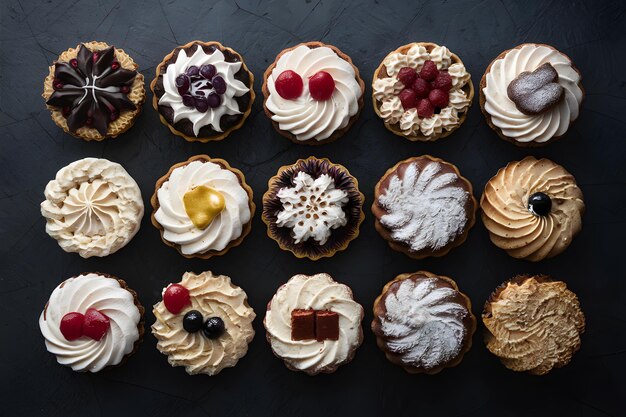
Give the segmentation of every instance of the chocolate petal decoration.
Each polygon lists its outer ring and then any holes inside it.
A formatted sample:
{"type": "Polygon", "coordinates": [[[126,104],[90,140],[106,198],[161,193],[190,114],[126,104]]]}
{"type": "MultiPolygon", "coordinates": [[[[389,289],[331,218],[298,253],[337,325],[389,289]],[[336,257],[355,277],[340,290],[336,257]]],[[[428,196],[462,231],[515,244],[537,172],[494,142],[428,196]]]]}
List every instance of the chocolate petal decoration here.
{"type": "Polygon", "coordinates": [[[93,63],[92,60],[92,52],[82,43],[77,55],[78,69],[87,77],[91,78],[92,68],[93,63]]]}
{"type": "Polygon", "coordinates": [[[121,85],[129,83],[136,77],[137,72],[121,68],[116,71],[110,73],[97,80],[96,81],[96,85],[100,87],[114,85],[121,85]]]}
{"type": "Polygon", "coordinates": [[[106,136],[107,131],[109,118],[110,117],[109,112],[105,109],[101,108],[97,101],[93,101],[91,109],[92,119],[92,127],[96,129],[102,136],[106,136]]]}
{"type": "Polygon", "coordinates": [[[112,93],[105,91],[100,91],[99,95],[112,104],[117,108],[121,110],[135,110],[136,108],[135,104],[130,100],[128,98],[126,94],[119,92],[112,93]]]}
{"type": "Polygon", "coordinates": [[[93,71],[94,75],[99,76],[104,73],[108,69],[110,69],[115,57],[114,47],[110,45],[110,47],[100,51],[98,51],[99,57],[93,65],[93,71]]]}
{"type": "Polygon", "coordinates": [[[84,125],[87,119],[87,114],[91,106],[89,100],[83,100],[78,106],[74,107],[71,112],[67,119],[68,128],[71,132],[75,132],[79,128],[84,125]]]}
{"type": "Polygon", "coordinates": [[[80,77],[75,68],[71,67],[71,65],[65,62],[57,62],[55,65],[55,79],[58,79],[63,85],[83,86],[85,82],[85,79],[80,77]]]}
{"type": "Polygon", "coordinates": [[[73,106],[74,102],[82,97],[84,93],[84,89],[75,88],[71,89],[65,88],[64,89],[55,91],[45,103],[52,106],[62,107],[67,106],[73,106]]]}

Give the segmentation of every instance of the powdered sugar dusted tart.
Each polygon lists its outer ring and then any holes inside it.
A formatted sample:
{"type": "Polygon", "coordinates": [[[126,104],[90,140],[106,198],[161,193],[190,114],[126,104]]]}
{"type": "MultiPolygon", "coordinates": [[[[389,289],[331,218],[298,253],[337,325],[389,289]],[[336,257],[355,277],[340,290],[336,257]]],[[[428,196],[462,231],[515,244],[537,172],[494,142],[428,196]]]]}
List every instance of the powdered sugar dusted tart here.
{"type": "Polygon", "coordinates": [[[402,274],[386,284],[381,294],[374,302],[374,319],[372,323],[372,329],[377,338],[377,343],[391,362],[401,366],[409,373],[420,373],[435,374],[446,368],[458,365],[467,351],[471,348],[472,336],[476,328],[476,319],[471,311],[471,303],[468,297],[459,291],[455,282],[448,277],[440,276],[424,271],[414,273],[402,274]]]}
{"type": "Polygon", "coordinates": [[[295,164],[281,167],[276,176],[269,179],[267,192],[263,195],[263,221],[268,225],[268,235],[277,242],[282,249],[290,251],[297,257],[307,257],[313,260],[334,255],[338,251],[346,249],[350,241],[359,235],[359,227],[365,217],[362,208],[364,197],[358,188],[358,181],[341,165],[332,163],[327,159],[310,158],[298,160],[295,164]]]}
{"type": "Polygon", "coordinates": [[[159,112],[161,122],[167,126],[173,134],[181,136],[187,140],[204,142],[220,140],[241,127],[250,113],[255,96],[253,89],[254,78],[239,53],[216,42],[193,41],[172,50],[156,68],[156,76],[150,86],[154,94],[153,107],[159,112]]]}
{"type": "Polygon", "coordinates": [[[468,179],[461,176],[457,168],[452,164],[428,155],[409,158],[400,162],[388,170],[375,187],[375,194],[372,210],[375,217],[375,227],[393,249],[404,253],[413,258],[419,259],[431,256],[443,256],[453,248],[464,242],[470,229],[474,225],[477,203],[472,193],[472,186],[468,179]]]}
{"type": "Polygon", "coordinates": [[[460,58],[446,47],[428,42],[415,42],[400,47],[387,55],[375,72],[372,85],[374,110],[384,122],[386,128],[395,134],[413,141],[433,141],[449,135],[464,122],[473,100],[474,91],[470,76],[460,58]]]}

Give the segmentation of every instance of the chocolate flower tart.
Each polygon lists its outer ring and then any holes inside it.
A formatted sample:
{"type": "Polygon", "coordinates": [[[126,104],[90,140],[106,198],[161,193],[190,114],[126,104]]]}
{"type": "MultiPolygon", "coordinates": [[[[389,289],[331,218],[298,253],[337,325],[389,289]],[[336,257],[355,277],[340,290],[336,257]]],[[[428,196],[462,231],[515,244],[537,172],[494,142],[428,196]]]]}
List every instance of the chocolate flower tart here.
{"type": "Polygon", "coordinates": [[[364,197],[358,188],[358,181],[341,165],[332,163],[327,159],[308,158],[300,159],[295,164],[281,167],[276,175],[268,181],[268,191],[264,194],[262,218],[268,227],[268,235],[277,242],[283,250],[291,251],[296,257],[316,260],[320,258],[333,256],[336,252],[346,249],[350,241],[358,237],[360,224],[364,219],[362,208],[364,197]]]}
{"type": "Polygon", "coordinates": [[[43,96],[56,124],[70,134],[88,141],[93,140],[99,141],[109,137],[115,137],[124,132],[132,126],[141,109],[141,105],[145,99],[144,81],[143,75],[137,72],[137,65],[124,51],[102,42],[89,42],[63,52],[51,68],[45,80],[43,96]]]}
{"type": "Polygon", "coordinates": [[[585,328],[585,318],[581,310],[577,296],[569,290],[564,282],[555,281],[544,275],[520,275],[504,283],[494,291],[485,305],[482,317],[486,330],[484,339],[488,349],[499,358],[508,369],[519,372],[526,372],[536,375],[543,375],[555,368],[563,367],[570,362],[575,352],[579,350],[581,342],[581,336],[585,328]]]}
{"type": "Polygon", "coordinates": [[[156,77],[151,83],[150,87],[154,94],[153,107],[159,112],[161,121],[176,135],[181,136],[187,140],[204,142],[220,140],[228,136],[231,132],[240,128],[250,113],[255,96],[253,89],[254,78],[237,52],[216,42],[193,41],[172,50],[156,68],[156,77]]]}

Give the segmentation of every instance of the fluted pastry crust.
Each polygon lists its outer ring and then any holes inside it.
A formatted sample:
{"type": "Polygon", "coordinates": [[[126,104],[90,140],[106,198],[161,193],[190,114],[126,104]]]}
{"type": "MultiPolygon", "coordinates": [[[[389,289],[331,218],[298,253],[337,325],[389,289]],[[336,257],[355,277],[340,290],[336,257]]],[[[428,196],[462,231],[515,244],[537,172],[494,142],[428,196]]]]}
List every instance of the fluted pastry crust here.
{"type": "Polygon", "coordinates": [[[485,341],[488,349],[499,358],[506,367],[515,371],[541,375],[548,373],[551,369],[561,367],[569,363],[574,353],[579,350],[581,342],[580,337],[585,328],[585,319],[580,307],[577,296],[562,281],[552,281],[549,277],[541,275],[535,276],[521,275],[501,285],[491,296],[485,305],[482,318],[486,328],[485,341]]]}
{"type": "Polygon", "coordinates": [[[577,185],[574,177],[561,166],[547,159],[538,160],[533,157],[527,157],[520,161],[510,163],[499,171],[486,185],[481,200],[482,220],[489,232],[491,240],[495,245],[505,250],[513,257],[533,261],[537,261],[555,256],[563,252],[570,244],[574,236],[580,232],[582,227],[581,219],[585,209],[582,192],[577,185]],[[552,200],[552,209],[546,216],[537,216],[528,209],[528,198],[539,191],[545,194],[552,200]]]}

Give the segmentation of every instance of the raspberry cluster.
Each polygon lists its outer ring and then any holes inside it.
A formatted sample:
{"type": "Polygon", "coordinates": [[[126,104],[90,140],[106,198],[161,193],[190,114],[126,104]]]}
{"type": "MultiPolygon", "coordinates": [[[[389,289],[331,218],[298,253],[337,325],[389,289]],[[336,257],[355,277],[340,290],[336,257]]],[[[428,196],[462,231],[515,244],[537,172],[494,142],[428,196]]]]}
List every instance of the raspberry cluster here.
{"type": "Polygon", "coordinates": [[[399,94],[399,98],[405,110],[416,108],[419,117],[426,118],[430,117],[448,105],[449,99],[449,91],[452,86],[452,79],[447,70],[438,70],[436,64],[431,60],[427,60],[419,72],[410,67],[403,67],[398,74],[398,79],[405,87],[399,94]]]}

